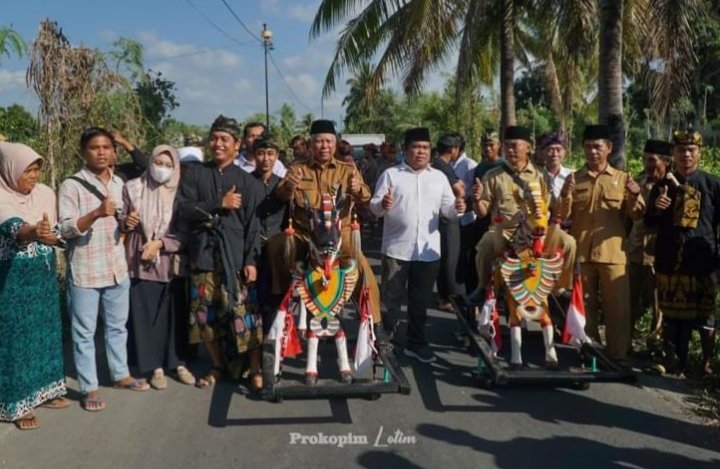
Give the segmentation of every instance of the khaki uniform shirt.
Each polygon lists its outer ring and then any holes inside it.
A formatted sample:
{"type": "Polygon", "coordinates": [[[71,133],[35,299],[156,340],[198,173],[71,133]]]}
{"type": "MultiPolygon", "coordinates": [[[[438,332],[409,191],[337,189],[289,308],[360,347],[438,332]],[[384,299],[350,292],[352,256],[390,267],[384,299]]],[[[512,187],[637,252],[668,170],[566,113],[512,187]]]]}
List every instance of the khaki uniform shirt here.
{"type": "MultiPolygon", "coordinates": [[[[523,189],[513,178],[504,165],[493,169],[485,175],[483,183],[485,187],[480,203],[487,207],[489,216],[494,220],[497,216],[502,216],[504,220],[510,219],[521,210],[526,210],[527,200],[523,189]]],[[[542,197],[549,210],[553,202],[549,175],[544,169],[540,169],[529,161],[525,168],[516,172],[519,178],[526,183],[539,182],[542,197]]],[[[507,229],[504,233],[506,238],[512,237],[512,231],[507,229]]]]}
{"type": "Polygon", "coordinates": [[[636,220],[644,214],[645,204],[642,195],[633,196],[626,189],[629,174],[609,166],[600,173],[592,172],[585,167],[575,172],[575,187],[572,193],[566,197],[561,197],[559,207],[559,215],[563,220],[569,218],[571,222],[571,234],[577,241],[577,262],[593,262],[613,264],[626,264],[627,258],[623,243],[627,235],[629,219],[636,220]]]}
{"type": "MultiPolygon", "coordinates": [[[[371,197],[371,191],[354,165],[333,159],[325,164],[315,163],[301,163],[292,165],[288,171],[301,175],[301,181],[291,197],[285,179],[279,183],[277,189],[277,195],[280,200],[287,201],[292,197],[293,206],[291,210],[291,216],[295,227],[305,234],[309,233],[309,224],[306,209],[306,196],[311,209],[321,209],[322,193],[329,193],[335,196],[338,191],[342,191],[344,200],[350,196],[349,187],[350,177],[355,173],[356,177],[360,178],[361,186],[360,193],[354,197],[354,203],[367,203],[371,197]]],[[[347,199],[341,211],[342,231],[349,230],[352,219],[351,214],[352,204],[347,199]]]]}
{"type": "MultiPolygon", "coordinates": [[[[632,229],[626,240],[626,249],[629,262],[637,264],[650,265],[654,265],[655,250],[655,242],[657,234],[657,229],[653,227],[648,227],[643,218],[634,221],[632,229]]],[[[644,173],[637,181],[641,188],[641,193],[645,201],[649,200],[649,195],[654,183],[648,181],[644,173]]]]}

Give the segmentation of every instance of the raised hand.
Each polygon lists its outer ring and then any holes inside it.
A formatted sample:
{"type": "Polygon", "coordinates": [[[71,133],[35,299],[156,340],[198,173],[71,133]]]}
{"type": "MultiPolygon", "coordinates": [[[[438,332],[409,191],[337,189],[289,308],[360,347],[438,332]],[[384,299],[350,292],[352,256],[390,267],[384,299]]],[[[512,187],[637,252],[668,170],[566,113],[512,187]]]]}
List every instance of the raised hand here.
{"type": "Polygon", "coordinates": [[[140,223],[140,218],[138,213],[134,206],[135,205],[131,205],[131,210],[127,217],[125,222],[126,226],[126,229],[130,231],[135,230],[140,223]]]}
{"type": "Polygon", "coordinates": [[[358,173],[357,174],[357,169],[354,169],[350,177],[348,182],[349,190],[350,194],[354,196],[360,193],[361,189],[361,179],[358,173]]]}
{"type": "Polygon", "coordinates": [[[561,197],[566,197],[570,195],[574,191],[575,185],[574,173],[570,173],[567,177],[565,181],[561,190],[561,197]]]}
{"type": "Polygon", "coordinates": [[[382,208],[387,211],[392,209],[394,205],[394,201],[392,191],[392,186],[388,186],[387,192],[385,196],[383,197],[382,202],[382,208]]]}
{"type": "Polygon", "coordinates": [[[626,184],[626,190],[632,194],[632,195],[636,196],[640,193],[641,189],[639,185],[633,178],[631,174],[628,174],[628,180],[626,184]]]}
{"type": "Polygon", "coordinates": [[[478,178],[474,178],[474,183],[472,189],[472,197],[473,201],[478,202],[480,201],[483,195],[484,191],[484,187],[480,179],[478,178]]]}
{"type": "Polygon", "coordinates": [[[455,200],[455,208],[458,213],[461,214],[465,213],[467,206],[466,208],[466,203],[464,197],[457,197],[455,200]]]}
{"type": "Polygon", "coordinates": [[[286,175],[285,182],[285,186],[291,193],[295,191],[300,184],[302,177],[302,170],[295,168],[291,168],[286,175]]]}
{"type": "Polygon", "coordinates": [[[117,204],[113,201],[111,197],[107,196],[102,202],[100,206],[96,209],[96,213],[98,218],[102,218],[114,216],[116,214],[117,204]]]}
{"type": "Polygon", "coordinates": [[[668,190],[668,186],[664,185],[660,187],[660,195],[656,198],[655,203],[655,208],[659,210],[664,210],[671,206],[672,199],[667,196],[668,190]]]}
{"type": "Polygon", "coordinates": [[[236,187],[237,186],[233,185],[230,190],[225,193],[222,200],[222,208],[230,210],[238,209],[242,207],[242,195],[236,192],[236,187]]]}

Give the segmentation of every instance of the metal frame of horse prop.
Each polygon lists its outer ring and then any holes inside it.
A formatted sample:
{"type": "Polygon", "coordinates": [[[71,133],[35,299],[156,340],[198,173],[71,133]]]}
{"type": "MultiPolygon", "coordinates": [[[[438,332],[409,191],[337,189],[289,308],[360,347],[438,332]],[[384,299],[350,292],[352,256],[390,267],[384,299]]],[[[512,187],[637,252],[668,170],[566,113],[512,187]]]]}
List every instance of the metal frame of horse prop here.
{"type": "Polygon", "coordinates": [[[589,382],[630,381],[635,378],[634,374],[623,370],[609,359],[602,351],[589,342],[582,343],[579,348],[581,362],[590,361],[590,369],[560,370],[554,338],[554,326],[551,318],[548,300],[563,266],[562,252],[557,249],[548,252],[544,243],[549,225],[549,211],[542,197],[539,183],[527,183],[525,197],[530,203],[512,219],[495,219],[495,243],[506,247],[501,257],[496,260],[486,293],[485,302],[476,315],[477,329],[471,326],[467,317],[462,311],[467,307],[461,298],[453,298],[456,314],[469,335],[471,344],[480,354],[477,377],[486,385],[519,383],[528,384],[569,385],[583,389],[589,382]],[[545,351],[545,369],[532,369],[524,366],[522,356],[522,324],[535,320],[540,323],[545,351]],[[496,335],[501,333],[495,293],[504,288],[510,335],[510,363],[498,359],[496,335]],[[506,241],[504,234],[505,228],[515,228],[514,235],[506,241]]]}
{"type": "MultiPolygon", "coordinates": [[[[410,387],[401,369],[397,364],[382,327],[374,329],[368,291],[355,259],[350,259],[344,266],[340,261],[342,239],[340,214],[348,200],[344,198],[342,192],[336,191],[336,195],[321,194],[321,209],[312,209],[305,193],[305,205],[310,227],[308,235],[308,253],[306,259],[297,261],[292,271],[291,283],[279,307],[263,349],[264,399],[278,401],[284,398],[308,398],[353,397],[376,398],[385,393],[410,393],[410,387]],[[360,321],[354,360],[351,366],[347,348],[348,340],[340,315],[356,289],[360,289],[359,299],[354,303],[359,313],[360,321]],[[318,375],[318,350],[321,339],[333,339],[337,348],[339,380],[320,379],[318,375]],[[306,339],[305,383],[281,380],[283,359],[302,353],[301,336],[306,339]],[[372,380],[356,379],[361,375],[367,375],[372,367],[372,380]],[[381,379],[376,376],[378,368],[384,368],[381,379]]],[[[295,236],[291,220],[286,236],[295,236]]],[[[286,252],[286,262],[295,256],[286,252]]],[[[353,226],[352,230],[359,230],[359,226],[353,226]]]]}

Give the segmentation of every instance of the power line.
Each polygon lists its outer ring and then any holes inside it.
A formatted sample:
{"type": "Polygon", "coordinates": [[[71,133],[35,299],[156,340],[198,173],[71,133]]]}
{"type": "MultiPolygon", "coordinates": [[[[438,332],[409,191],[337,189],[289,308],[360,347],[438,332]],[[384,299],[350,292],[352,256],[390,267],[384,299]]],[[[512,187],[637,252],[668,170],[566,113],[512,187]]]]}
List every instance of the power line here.
{"type": "Polygon", "coordinates": [[[221,0],[222,2],[230,12],[234,18],[238,21],[247,33],[254,39],[261,43],[263,42],[261,38],[255,35],[248,27],[243,21],[236,13],[226,0],[221,0]]]}
{"type": "Polygon", "coordinates": [[[292,98],[307,111],[311,113],[314,111],[311,109],[301,100],[298,97],[287,82],[283,73],[279,67],[274,59],[273,55],[269,53],[270,60],[281,79],[281,82],[289,93],[292,98]]]}
{"type": "Polygon", "coordinates": [[[203,12],[190,0],[186,0],[186,2],[209,23],[212,27],[218,31],[226,37],[234,42],[239,45],[248,45],[240,41],[228,33],[223,29],[219,26],[203,12]]]}

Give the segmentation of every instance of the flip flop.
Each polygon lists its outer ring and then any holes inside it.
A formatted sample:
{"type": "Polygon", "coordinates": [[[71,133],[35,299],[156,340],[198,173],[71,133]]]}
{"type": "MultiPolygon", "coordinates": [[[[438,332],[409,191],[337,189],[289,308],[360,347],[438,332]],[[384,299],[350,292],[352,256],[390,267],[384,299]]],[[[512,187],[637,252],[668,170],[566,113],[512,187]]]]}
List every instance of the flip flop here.
{"type": "Polygon", "coordinates": [[[113,382],[113,387],[117,389],[128,390],[138,392],[144,392],[150,389],[150,385],[143,379],[133,379],[132,381],[125,383],[119,381],[113,382]]]}
{"type": "Polygon", "coordinates": [[[59,397],[46,402],[41,405],[41,407],[49,409],[62,409],[66,408],[70,406],[70,401],[63,397],[59,397]]]}
{"type": "Polygon", "coordinates": [[[204,377],[197,380],[196,386],[199,388],[204,388],[215,385],[218,380],[222,378],[223,370],[217,367],[213,367],[204,377]]]}
{"type": "Polygon", "coordinates": [[[13,421],[14,425],[20,430],[25,431],[30,430],[34,430],[40,428],[39,422],[35,415],[31,414],[32,415],[27,415],[17,419],[13,421]]]}
{"type": "Polygon", "coordinates": [[[90,398],[84,395],[80,403],[82,409],[89,412],[98,412],[104,410],[107,406],[105,401],[98,397],[94,398],[90,398]]]}

